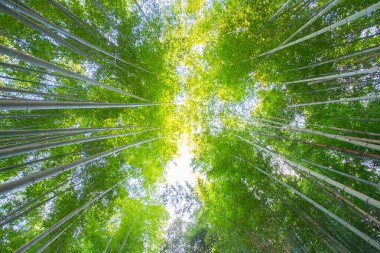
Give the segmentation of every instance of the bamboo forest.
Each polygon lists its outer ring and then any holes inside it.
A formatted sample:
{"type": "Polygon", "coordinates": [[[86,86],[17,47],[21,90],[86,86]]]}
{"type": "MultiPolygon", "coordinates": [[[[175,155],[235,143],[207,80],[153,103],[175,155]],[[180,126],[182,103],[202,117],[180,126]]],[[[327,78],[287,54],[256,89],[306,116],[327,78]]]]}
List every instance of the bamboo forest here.
{"type": "Polygon", "coordinates": [[[380,252],[380,2],[376,0],[0,0],[0,252],[53,252],[66,253],[89,252],[221,253],[228,252],[380,252]]]}

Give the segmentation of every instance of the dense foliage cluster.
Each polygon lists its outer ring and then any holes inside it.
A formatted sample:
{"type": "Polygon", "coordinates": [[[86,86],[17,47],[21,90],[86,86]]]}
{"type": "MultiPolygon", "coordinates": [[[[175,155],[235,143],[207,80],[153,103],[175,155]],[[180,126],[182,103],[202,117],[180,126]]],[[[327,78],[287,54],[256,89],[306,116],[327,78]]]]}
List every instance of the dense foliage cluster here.
{"type": "Polygon", "coordinates": [[[373,0],[276,0],[272,1],[232,0],[115,1],[105,0],[0,0],[0,252],[305,252],[375,252],[380,250],[380,181],[380,66],[380,2],[373,0]],[[169,186],[165,183],[165,168],[178,151],[177,142],[183,136],[187,137],[194,156],[191,166],[198,177],[196,184],[169,186]],[[173,205],[178,216],[170,220],[166,205],[173,205]]]}

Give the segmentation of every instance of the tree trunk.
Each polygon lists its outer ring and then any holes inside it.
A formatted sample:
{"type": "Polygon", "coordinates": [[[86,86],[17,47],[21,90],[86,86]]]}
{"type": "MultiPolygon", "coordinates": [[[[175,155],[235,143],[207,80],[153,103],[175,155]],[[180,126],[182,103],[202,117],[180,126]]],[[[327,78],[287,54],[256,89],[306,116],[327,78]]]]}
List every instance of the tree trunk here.
{"type": "Polygon", "coordinates": [[[101,252],[103,253],[106,253],[111,242],[117,231],[116,228],[114,232],[115,233],[113,233],[108,242],[105,249],[101,252]]]}
{"type": "MultiPolygon", "coordinates": [[[[306,126],[314,126],[322,128],[324,128],[341,131],[346,132],[348,132],[362,134],[376,136],[380,136],[380,134],[376,133],[360,131],[356,130],[341,128],[329,126],[315,124],[307,123],[306,122],[306,126]]],[[[279,120],[284,121],[288,123],[292,121],[290,120],[289,120],[277,117],[270,117],[268,116],[263,118],[270,118],[279,120]]]]}
{"type": "Polygon", "coordinates": [[[65,164],[58,166],[42,171],[36,172],[17,180],[5,183],[0,186],[0,195],[3,195],[9,192],[26,186],[40,181],[44,179],[52,177],[72,169],[100,159],[116,153],[120,151],[146,143],[157,139],[159,138],[151,138],[146,140],[142,141],[135,142],[131,144],[124,145],[111,150],[106,151],[84,158],[65,164]]]}
{"type": "Polygon", "coordinates": [[[335,0],[331,3],[324,9],[315,16],[300,28],[294,33],[290,36],[283,42],[282,42],[280,46],[282,46],[288,42],[301,32],[312,24],[318,19],[322,16],[329,11],[338,4],[341,0],[335,0]]]}
{"type": "Polygon", "coordinates": [[[0,45],[0,53],[4,54],[10,57],[38,66],[45,68],[51,71],[60,73],[67,77],[82,81],[88,82],[94,85],[102,87],[109,90],[129,96],[141,100],[146,100],[130,93],[99,82],[95,80],[79,74],[66,69],[48,62],[43,60],[16,50],[0,45]]]}
{"type": "Polygon", "coordinates": [[[291,130],[293,131],[306,133],[321,136],[326,138],[333,139],[360,146],[380,151],[380,146],[369,143],[364,142],[355,140],[351,140],[350,137],[347,137],[339,135],[333,134],[325,133],[315,130],[303,128],[294,127],[286,125],[281,123],[275,122],[268,120],[260,120],[270,122],[280,125],[281,126],[275,126],[263,124],[264,126],[284,130],[291,130]]]}
{"type": "Polygon", "coordinates": [[[78,102],[70,102],[50,101],[28,100],[17,101],[6,99],[0,99],[0,110],[44,110],[67,109],[72,109],[95,108],[131,108],[153,106],[169,104],[174,104],[172,103],[131,103],[127,104],[123,103],[100,103],[78,102]]]}
{"type": "Polygon", "coordinates": [[[106,194],[115,188],[120,184],[125,181],[128,177],[127,177],[122,180],[106,190],[96,196],[90,200],[80,207],[70,213],[52,226],[41,233],[28,242],[26,243],[15,251],[15,253],[19,253],[24,252],[30,248],[35,244],[44,238],[49,235],[67,221],[69,220],[78,214],[92,204],[98,200],[106,194]]]}
{"type": "Polygon", "coordinates": [[[316,82],[322,81],[335,79],[345,77],[349,77],[359,75],[377,73],[375,72],[380,72],[380,67],[372,67],[374,68],[366,69],[362,69],[355,71],[341,73],[318,77],[311,78],[299,80],[291,81],[277,84],[280,85],[284,85],[300,83],[309,82],[313,82],[318,81],[316,82]]]}
{"type": "Polygon", "coordinates": [[[22,163],[11,165],[0,168],[0,172],[5,171],[12,169],[17,168],[44,161],[56,158],[58,158],[69,155],[82,153],[86,151],[102,149],[98,147],[99,148],[95,148],[86,150],[71,152],[65,153],[58,155],[54,156],[50,156],[43,158],[30,161],[22,163]]]}
{"type": "Polygon", "coordinates": [[[350,102],[361,101],[367,101],[376,100],[380,99],[380,95],[375,95],[371,96],[367,96],[350,98],[341,98],[337,100],[333,100],[318,102],[307,103],[303,104],[289,105],[288,108],[302,107],[309,106],[320,105],[324,105],[338,103],[350,102]]]}
{"type": "Polygon", "coordinates": [[[70,137],[88,133],[89,132],[78,132],[74,133],[71,133],[62,135],[54,136],[50,136],[38,139],[33,141],[29,141],[15,144],[1,146],[0,148],[0,152],[2,152],[4,150],[6,150],[20,148],[27,146],[36,145],[43,143],[47,143],[47,141],[53,140],[62,139],[70,137]]]}
{"type": "Polygon", "coordinates": [[[97,39],[96,33],[100,34],[92,27],[90,25],[83,21],[79,18],[64,7],[64,6],[57,2],[53,0],[48,0],[51,4],[55,6],[56,8],[62,12],[68,17],[73,20],[77,27],[82,27],[85,31],[96,39],[97,39]],[[86,28],[90,28],[90,30],[88,29],[86,28]]]}
{"type": "Polygon", "coordinates": [[[32,118],[49,117],[65,117],[68,115],[62,114],[0,114],[0,119],[15,119],[32,118]]]}
{"type": "Polygon", "coordinates": [[[233,134],[241,140],[255,147],[259,150],[266,153],[270,154],[274,157],[276,157],[282,160],[286,163],[290,165],[319,179],[330,184],[339,189],[359,199],[368,204],[380,209],[380,202],[368,196],[350,188],[325,176],[315,172],[303,166],[278,155],[273,152],[254,143],[238,135],[233,134]]]}
{"type": "MultiPolygon", "coordinates": [[[[45,204],[51,200],[62,194],[66,192],[70,189],[70,187],[60,192],[59,192],[37,204],[21,212],[17,213],[17,212],[12,215],[8,215],[6,219],[2,220],[0,223],[0,227],[1,227],[25,215],[39,207],[45,204]]],[[[81,183],[78,183],[78,184],[71,186],[74,187],[81,183]]]]}
{"type": "MultiPolygon", "coordinates": [[[[26,15],[30,17],[29,12],[22,9],[22,7],[18,6],[10,1],[4,0],[0,0],[0,10],[25,24],[26,25],[39,32],[46,35],[54,40],[59,44],[66,47],[81,56],[94,62],[99,66],[103,65],[88,54],[82,51],[78,48],[68,42],[58,35],[44,28],[32,20],[28,19],[21,15],[22,14],[26,15]],[[15,11],[7,7],[9,4],[15,11]]],[[[36,18],[43,21],[45,19],[38,17],[40,16],[35,15],[36,18]]]]}
{"type": "Polygon", "coordinates": [[[12,216],[18,212],[35,203],[50,193],[55,191],[57,189],[69,183],[72,178],[70,178],[64,182],[46,191],[40,195],[36,197],[35,197],[28,201],[14,208],[8,213],[0,218],[1,221],[3,221],[7,219],[12,216]]]}
{"type": "MultiPolygon", "coordinates": [[[[59,36],[42,27],[33,21],[26,18],[16,13],[17,12],[27,16],[40,22],[48,27],[53,29],[57,32],[65,35],[73,39],[83,45],[90,47],[115,58],[116,57],[101,49],[72,34],[61,28],[53,24],[49,21],[43,17],[37,14],[33,11],[29,11],[18,5],[7,0],[0,0],[0,3],[5,3],[13,7],[16,10],[14,11],[9,8],[0,6],[5,12],[17,19],[18,19],[25,24],[38,31],[45,34],[64,46],[84,57],[91,60],[100,66],[109,67],[108,65],[111,65],[126,73],[131,74],[122,68],[117,65],[112,61],[107,61],[107,65],[105,65],[96,60],[86,53],[82,51],[76,47],[59,36]]],[[[129,65],[139,68],[133,64],[128,62],[128,66],[129,65]]]]}
{"type": "Polygon", "coordinates": [[[380,221],[379,221],[374,217],[369,214],[354,204],[345,198],[337,192],[329,187],[328,187],[322,182],[317,181],[317,183],[328,191],[336,197],[336,198],[345,203],[351,207],[356,211],[360,214],[359,215],[363,221],[370,225],[374,225],[378,228],[380,228],[380,221]]]}
{"type": "Polygon", "coordinates": [[[108,21],[112,27],[116,27],[114,23],[113,22],[113,21],[108,15],[101,5],[97,0],[92,0],[92,1],[100,11],[102,14],[108,21]]]}
{"type": "Polygon", "coordinates": [[[133,132],[129,132],[116,134],[96,136],[94,137],[83,138],[71,140],[67,140],[54,142],[38,144],[29,144],[31,145],[26,144],[22,146],[11,148],[2,149],[0,155],[0,159],[5,158],[11,157],[32,152],[40,151],[41,150],[59,147],[69,145],[77,144],[106,139],[119,137],[138,134],[148,132],[153,130],[145,130],[143,131],[133,132]]]}
{"type": "Polygon", "coordinates": [[[377,3],[373,5],[348,17],[339,21],[335,23],[306,36],[294,41],[271,50],[264,53],[262,53],[254,57],[256,58],[269,54],[271,54],[278,51],[297,44],[305,41],[315,37],[319,35],[337,28],[341,26],[351,22],[357,19],[365,16],[369,13],[373,12],[379,9],[380,9],[380,3],[377,3]]]}
{"type": "Polygon", "coordinates": [[[283,4],[268,20],[260,29],[259,27],[259,32],[264,29],[267,25],[274,21],[281,12],[293,1],[291,0],[289,0],[283,4]]]}
{"type": "Polygon", "coordinates": [[[86,210],[80,215],[66,227],[56,235],[51,238],[47,241],[40,247],[37,249],[36,249],[35,253],[40,253],[42,252],[52,243],[64,233],[65,233],[67,229],[68,229],[78,220],[85,214],[86,210]]]}
{"type": "Polygon", "coordinates": [[[378,250],[380,250],[380,244],[376,241],[354,227],[350,224],[334,214],[317,203],[305,195],[283,182],[279,180],[270,174],[253,165],[250,165],[255,169],[269,177],[271,179],[275,181],[288,189],[321,211],[342,225],[361,238],[373,246],[378,250]]]}
{"type": "Polygon", "coordinates": [[[86,100],[69,96],[64,95],[60,95],[56,94],[48,93],[33,91],[26,90],[20,89],[11,88],[0,86],[0,91],[6,92],[17,93],[26,94],[30,94],[37,95],[43,97],[51,97],[62,98],[67,100],[78,101],[86,101],[86,100]]]}
{"type": "Polygon", "coordinates": [[[7,136],[5,137],[14,136],[20,136],[39,135],[44,135],[53,133],[56,134],[66,133],[81,132],[93,132],[106,131],[121,130],[135,128],[148,128],[150,127],[142,126],[137,126],[129,125],[131,126],[127,126],[105,127],[83,128],[73,128],[51,129],[44,129],[22,130],[0,130],[0,136],[2,137],[7,136]]]}
{"type": "MultiPolygon", "coordinates": [[[[337,150],[344,152],[350,153],[351,151],[354,155],[356,153],[355,152],[359,153],[360,156],[365,156],[365,154],[360,154],[361,152],[354,151],[352,150],[347,150],[336,147],[305,141],[274,135],[271,135],[258,132],[249,132],[252,133],[267,136],[273,138],[289,140],[295,142],[304,144],[309,145],[311,145],[328,149],[337,150]]],[[[317,167],[321,169],[330,171],[340,175],[343,176],[350,178],[354,180],[359,181],[365,184],[380,188],[380,185],[375,183],[370,182],[366,180],[359,178],[356,177],[346,173],[336,170],[317,164],[311,162],[300,158],[296,158],[296,157],[284,154],[281,155],[283,155],[294,158],[301,161],[308,163],[317,167]]],[[[372,156],[375,156],[380,162],[380,156],[374,155],[372,156]]],[[[281,153],[276,153],[279,154],[281,153]]]]}
{"type": "Polygon", "coordinates": [[[380,46],[376,46],[372,47],[350,53],[339,57],[336,57],[323,61],[313,64],[288,70],[286,72],[297,70],[307,69],[308,68],[315,67],[329,63],[350,58],[367,54],[374,52],[376,52],[380,50],[380,46]]]}

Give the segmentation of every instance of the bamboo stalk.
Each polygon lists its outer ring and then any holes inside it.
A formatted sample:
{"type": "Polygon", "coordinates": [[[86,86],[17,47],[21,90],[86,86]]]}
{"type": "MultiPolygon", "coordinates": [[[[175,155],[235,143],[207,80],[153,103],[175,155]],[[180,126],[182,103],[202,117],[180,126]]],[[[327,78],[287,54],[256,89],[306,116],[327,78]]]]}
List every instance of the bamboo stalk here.
{"type": "Polygon", "coordinates": [[[316,63],[305,66],[287,70],[287,72],[296,70],[300,70],[308,68],[320,66],[325,64],[333,62],[350,58],[357,56],[360,56],[374,52],[376,52],[380,50],[380,46],[373,46],[375,47],[371,47],[351,53],[338,57],[336,57],[326,60],[316,63]]]}
{"type": "Polygon", "coordinates": [[[97,81],[88,77],[84,76],[61,67],[48,62],[43,60],[16,50],[0,45],[0,53],[4,54],[10,57],[15,58],[19,60],[27,62],[31,64],[45,68],[51,71],[60,73],[67,77],[71,77],[72,78],[90,83],[94,85],[99,86],[112,91],[119,93],[141,100],[146,100],[131,93],[122,90],[97,81]]]}
{"type": "Polygon", "coordinates": [[[380,244],[376,241],[365,234],[353,226],[325,208],[323,207],[313,200],[292,187],[276,178],[270,174],[254,165],[251,165],[253,168],[264,174],[271,179],[285,187],[306,201],[327,215],[342,225],[361,238],[367,242],[378,250],[380,250],[380,244]]]}
{"type": "Polygon", "coordinates": [[[128,148],[134,147],[157,139],[159,138],[151,138],[146,140],[140,141],[125,145],[109,150],[87,157],[65,164],[51,168],[46,170],[33,173],[20,179],[5,183],[0,185],[0,195],[3,195],[26,186],[57,175],[80,166],[86,165],[86,164],[100,159],[119,152],[128,148]]]}
{"type": "Polygon", "coordinates": [[[142,107],[155,106],[169,104],[174,104],[172,103],[131,103],[127,104],[119,103],[99,103],[77,102],[71,102],[49,101],[29,100],[17,101],[13,101],[4,99],[0,99],[0,110],[39,110],[72,109],[95,108],[131,108],[142,107]]]}
{"type": "Polygon", "coordinates": [[[300,104],[290,105],[287,107],[290,108],[301,107],[319,105],[324,105],[338,103],[350,102],[363,101],[369,101],[376,100],[380,99],[380,95],[374,95],[372,96],[368,96],[349,98],[341,98],[337,100],[332,100],[317,102],[300,104]]]}
{"type": "Polygon", "coordinates": [[[349,194],[359,199],[364,202],[377,208],[380,209],[380,202],[362,193],[352,189],[342,184],[331,179],[326,176],[322,175],[311,170],[286,158],[280,156],[271,151],[252,142],[238,135],[233,135],[237,137],[237,138],[255,147],[259,150],[266,153],[270,154],[274,157],[276,157],[284,161],[290,165],[293,166],[298,169],[305,172],[310,175],[312,175],[321,180],[328,183],[349,194]]]}
{"type": "Polygon", "coordinates": [[[6,137],[13,136],[21,136],[38,135],[42,134],[43,135],[54,133],[56,134],[61,133],[85,132],[109,131],[116,130],[121,130],[133,128],[148,128],[150,127],[142,126],[135,126],[132,125],[128,126],[124,126],[108,127],[104,127],[82,128],[72,128],[50,129],[44,129],[22,130],[0,130],[0,136],[8,136],[6,137]]]}
{"type": "Polygon", "coordinates": [[[264,120],[260,119],[263,121],[269,122],[280,125],[281,126],[265,125],[267,124],[263,124],[268,127],[275,128],[283,130],[289,130],[306,133],[311,134],[313,134],[331,139],[333,139],[360,146],[380,151],[380,145],[377,145],[366,142],[350,139],[350,137],[334,134],[325,133],[320,131],[310,129],[294,127],[286,125],[281,123],[275,122],[268,120],[264,120]]]}
{"type": "Polygon", "coordinates": [[[277,84],[280,85],[284,85],[301,83],[306,82],[317,82],[329,80],[346,77],[356,76],[358,75],[371,74],[375,73],[380,72],[380,67],[372,67],[374,68],[366,69],[362,69],[355,71],[347,72],[336,74],[329,75],[311,78],[299,80],[291,81],[277,84]]]}
{"type": "Polygon", "coordinates": [[[299,39],[271,50],[260,54],[254,57],[255,58],[256,58],[267,55],[297,44],[305,41],[315,37],[319,35],[330,31],[355,20],[362,17],[366,16],[369,13],[373,12],[379,9],[380,9],[380,2],[377,3],[369,7],[350,16],[334,23],[334,24],[330,25],[315,32],[299,39]]]}
{"type": "Polygon", "coordinates": [[[106,194],[128,179],[128,177],[125,178],[106,190],[102,192],[90,200],[80,207],[76,209],[63,218],[52,226],[44,231],[34,238],[26,243],[16,250],[15,249],[15,253],[19,253],[24,252],[30,248],[35,244],[44,238],[57,229],[66,222],[78,214],[92,204],[101,198],[106,194]]]}
{"type": "MultiPolygon", "coordinates": [[[[0,0],[0,3],[6,4],[11,6],[21,13],[27,16],[40,22],[46,26],[56,31],[69,37],[83,45],[84,45],[104,54],[120,61],[126,64],[141,70],[148,73],[153,73],[149,71],[130,62],[124,60],[119,57],[108,52],[100,48],[75,35],[70,33],[63,29],[55,25],[51,22],[45,18],[35,12],[31,9],[28,10],[24,7],[12,2],[8,0],[0,0]]],[[[50,0],[48,1],[50,2],[62,11],[66,8],[54,1],[50,0]]],[[[73,19],[73,14],[69,16],[73,19]]],[[[66,16],[69,12],[65,11],[66,16]]],[[[79,20],[78,18],[74,20],[79,20]]]]}
{"type": "Polygon", "coordinates": [[[93,137],[83,138],[71,140],[68,140],[52,142],[39,144],[31,144],[29,145],[27,144],[13,148],[2,149],[0,154],[0,158],[5,158],[12,157],[18,155],[25,154],[30,152],[34,152],[46,149],[54,148],[69,145],[84,143],[92,141],[102,140],[106,139],[119,137],[138,134],[148,132],[153,130],[145,130],[143,131],[122,133],[118,134],[104,135],[93,137]]]}
{"type": "Polygon", "coordinates": [[[69,96],[64,95],[60,95],[56,94],[48,93],[33,91],[26,90],[22,89],[18,89],[14,88],[4,87],[0,86],[0,91],[7,92],[15,93],[28,94],[36,95],[44,97],[53,97],[67,99],[75,101],[86,101],[83,99],[77,98],[69,96]]]}
{"type": "Polygon", "coordinates": [[[284,45],[305,29],[315,22],[315,21],[321,17],[326,13],[336,6],[341,0],[335,0],[331,3],[324,9],[315,16],[300,28],[290,36],[284,41],[282,42],[280,46],[284,45]]]}

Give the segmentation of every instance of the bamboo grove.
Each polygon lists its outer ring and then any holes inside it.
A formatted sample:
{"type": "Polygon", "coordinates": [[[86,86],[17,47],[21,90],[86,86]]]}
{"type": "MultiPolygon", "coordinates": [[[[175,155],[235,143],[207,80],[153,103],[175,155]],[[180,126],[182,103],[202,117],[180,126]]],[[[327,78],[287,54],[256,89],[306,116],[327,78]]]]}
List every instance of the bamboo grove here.
{"type": "Polygon", "coordinates": [[[161,1],[129,0],[119,1],[97,0],[0,0],[0,252],[361,252],[378,252],[380,248],[380,126],[379,45],[380,2],[372,0],[283,0],[267,1],[227,0],[161,1]],[[193,156],[191,167],[198,176],[195,186],[167,187],[165,170],[179,150],[176,144],[184,135],[188,140],[193,156]],[[165,206],[169,203],[192,219],[177,217],[172,221],[165,206]]]}

